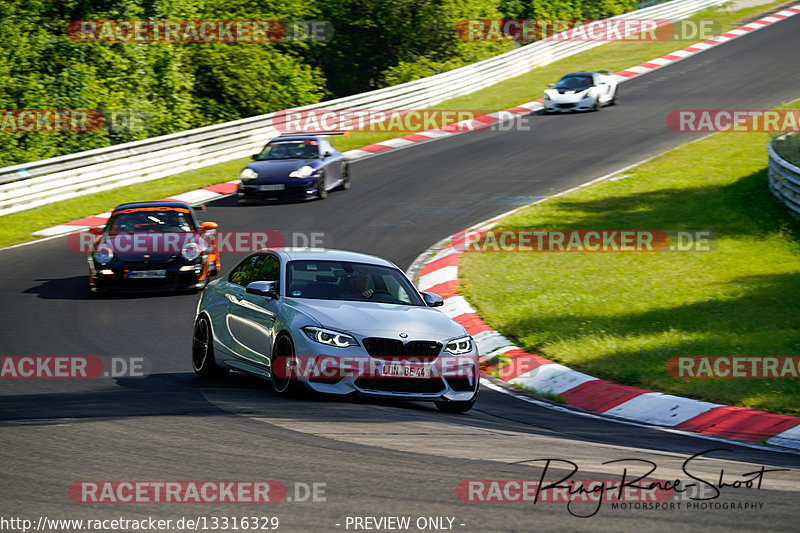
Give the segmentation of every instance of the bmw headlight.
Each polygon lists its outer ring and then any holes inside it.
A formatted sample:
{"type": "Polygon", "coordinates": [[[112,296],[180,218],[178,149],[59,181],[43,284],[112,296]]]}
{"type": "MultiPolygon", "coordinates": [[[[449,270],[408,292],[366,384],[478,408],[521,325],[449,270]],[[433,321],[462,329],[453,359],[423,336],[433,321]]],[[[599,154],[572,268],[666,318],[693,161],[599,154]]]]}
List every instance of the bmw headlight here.
{"type": "Polygon", "coordinates": [[[189,242],[184,245],[181,251],[181,254],[186,260],[191,261],[195,260],[201,253],[200,247],[197,243],[193,242],[189,242]]]}
{"type": "Polygon", "coordinates": [[[303,332],[312,340],[319,343],[331,346],[340,347],[356,346],[359,343],[351,336],[340,332],[309,326],[302,328],[303,332]]]}
{"type": "Polygon", "coordinates": [[[107,264],[112,260],[114,256],[113,249],[107,244],[103,243],[98,246],[94,253],[94,258],[98,263],[103,264],[107,264]]]}
{"type": "Polygon", "coordinates": [[[258,173],[252,169],[250,168],[246,168],[241,171],[239,177],[242,181],[255,179],[258,177],[258,173]]]}
{"type": "Polygon", "coordinates": [[[304,179],[312,175],[314,170],[310,165],[305,165],[290,173],[289,177],[304,179]]]}
{"type": "Polygon", "coordinates": [[[473,342],[471,337],[465,337],[448,342],[444,350],[454,355],[460,355],[472,351],[472,346],[473,342]]]}

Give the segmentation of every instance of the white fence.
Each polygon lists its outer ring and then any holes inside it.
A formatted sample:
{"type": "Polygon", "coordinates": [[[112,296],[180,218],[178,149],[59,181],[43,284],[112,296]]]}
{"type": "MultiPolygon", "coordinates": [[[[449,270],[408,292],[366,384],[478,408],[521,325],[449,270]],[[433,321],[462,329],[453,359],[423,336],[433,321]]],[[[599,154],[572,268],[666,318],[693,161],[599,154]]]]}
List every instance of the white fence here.
{"type": "MultiPolygon", "coordinates": [[[[264,143],[277,135],[275,113],[263,115],[144,140],[42,160],[0,169],[0,216],[68,199],[173,175],[182,172],[244,157],[259,150],[264,143]]],[[[467,94],[558,60],[603,44],[603,41],[561,41],[545,40],[533,43],[473,64],[433,76],[395,86],[303,107],[296,110],[329,109],[376,110],[425,108],[451,98],[467,94]]],[[[677,21],[725,0],[674,0],[614,17],[609,20],[642,19],[677,21]]],[[[541,88],[532,86],[530,94],[536,95],[541,88]]]]}
{"type": "Polygon", "coordinates": [[[790,210],[790,213],[796,218],[800,218],[800,167],[794,165],[781,158],[775,151],[772,144],[777,140],[784,138],[788,134],[783,134],[769,143],[768,150],[769,163],[768,166],[768,183],[770,188],[777,198],[783,202],[790,210]]]}

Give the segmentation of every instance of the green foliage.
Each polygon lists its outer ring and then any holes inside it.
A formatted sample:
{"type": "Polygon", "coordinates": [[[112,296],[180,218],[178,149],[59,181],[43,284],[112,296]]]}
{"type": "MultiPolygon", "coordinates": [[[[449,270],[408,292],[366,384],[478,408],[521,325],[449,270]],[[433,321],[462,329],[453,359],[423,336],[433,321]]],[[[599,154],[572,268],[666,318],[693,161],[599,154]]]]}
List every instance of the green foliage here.
{"type": "Polygon", "coordinates": [[[589,19],[606,18],[637,9],[639,3],[635,0],[499,0],[499,8],[506,18],[556,19],[589,19]]]}
{"type": "Polygon", "coordinates": [[[469,18],[501,18],[496,0],[397,0],[390,2],[382,0],[318,0],[321,12],[337,29],[336,37],[325,49],[319,60],[328,81],[328,89],[338,96],[355,93],[411,80],[491,56],[511,48],[511,43],[468,43],[461,40],[456,31],[458,20],[469,18]]]}
{"type": "Polygon", "coordinates": [[[0,110],[94,110],[126,120],[108,121],[103,129],[89,133],[60,132],[0,133],[0,167],[152,137],[312,103],[408,81],[452,69],[501,53],[515,46],[509,42],[464,42],[455,30],[460,19],[523,16],[536,10],[537,16],[566,16],[570,14],[610,14],[634,5],[630,0],[571,0],[564,4],[546,1],[480,0],[159,0],[30,0],[0,3],[0,110]],[[70,22],[84,20],[144,20],[148,19],[287,20],[324,20],[334,24],[334,37],[327,44],[286,40],[272,43],[110,43],[74,42],[67,33],[70,22]]]}

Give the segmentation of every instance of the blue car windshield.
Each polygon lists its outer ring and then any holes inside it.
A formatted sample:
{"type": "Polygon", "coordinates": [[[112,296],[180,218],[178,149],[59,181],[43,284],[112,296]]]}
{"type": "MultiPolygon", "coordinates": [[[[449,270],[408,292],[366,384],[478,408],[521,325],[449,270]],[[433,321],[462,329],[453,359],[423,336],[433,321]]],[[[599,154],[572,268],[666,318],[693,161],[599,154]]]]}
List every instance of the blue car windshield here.
{"type": "Polygon", "coordinates": [[[304,140],[300,141],[285,141],[268,144],[260,154],[255,159],[259,161],[264,160],[297,159],[316,159],[319,153],[318,142],[311,140],[304,140]]]}
{"type": "Polygon", "coordinates": [[[556,85],[556,89],[561,89],[576,90],[578,91],[586,89],[593,86],[593,81],[591,76],[568,76],[562,78],[556,85]]]}
{"type": "Polygon", "coordinates": [[[395,269],[371,264],[336,261],[297,260],[288,262],[287,273],[286,295],[293,298],[309,298],[331,300],[364,301],[395,304],[424,306],[425,304],[403,274],[395,269]]]}

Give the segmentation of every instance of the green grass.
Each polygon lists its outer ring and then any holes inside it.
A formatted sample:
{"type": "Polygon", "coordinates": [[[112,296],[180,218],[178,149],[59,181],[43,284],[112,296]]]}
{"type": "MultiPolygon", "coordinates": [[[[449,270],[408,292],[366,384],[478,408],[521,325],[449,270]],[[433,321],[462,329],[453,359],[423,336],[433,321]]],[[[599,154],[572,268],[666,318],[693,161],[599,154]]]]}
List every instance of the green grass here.
{"type": "Polygon", "coordinates": [[[796,134],[788,135],[781,139],[776,139],[773,145],[773,147],[779,156],[788,162],[796,166],[800,166],[800,135],[796,134]]]}
{"type": "Polygon", "coordinates": [[[800,415],[800,388],[796,379],[673,379],[665,372],[665,363],[672,356],[800,356],[800,226],[768,191],[766,173],[767,133],[721,133],[676,149],[625,173],[625,178],[606,181],[521,210],[505,219],[499,229],[569,230],[574,229],[708,230],[717,234],[716,248],[709,252],[619,253],[466,253],[460,263],[462,293],[488,323],[525,349],[597,377],[662,392],[784,414],[800,415]]]}
{"type": "MultiPolygon", "coordinates": [[[[179,174],[170,177],[87,196],[0,217],[0,247],[7,246],[36,239],[35,231],[108,210],[125,201],[154,199],[174,195],[201,187],[234,179],[249,159],[241,159],[179,174]]],[[[468,95],[448,100],[432,108],[452,110],[460,109],[490,112],[508,108],[540,98],[547,82],[556,81],[564,72],[591,69],[621,70],[689,45],[691,42],[668,41],[664,42],[643,42],[628,41],[611,43],[543,67],[468,95]]],[[[774,3],[731,12],[720,9],[708,10],[697,14],[691,19],[714,18],[726,29],[739,26],[746,20],[786,3],[779,1],[774,3]]],[[[334,139],[337,148],[344,151],[404,135],[403,132],[379,132],[353,132],[348,136],[334,139]]]]}

